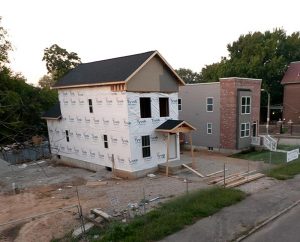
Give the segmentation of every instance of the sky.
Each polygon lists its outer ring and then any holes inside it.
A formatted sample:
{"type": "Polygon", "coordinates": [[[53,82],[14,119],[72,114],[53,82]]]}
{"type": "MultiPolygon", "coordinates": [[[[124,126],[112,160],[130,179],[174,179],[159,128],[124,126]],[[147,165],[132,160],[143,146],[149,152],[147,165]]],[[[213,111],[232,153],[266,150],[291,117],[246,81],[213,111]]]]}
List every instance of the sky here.
{"type": "Polygon", "coordinates": [[[46,66],[42,59],[44,49],[55,43],[70,52],[76,52],[83,62],[89,62],[144,52],[157,49],[174,68],[188,68],[198,72],[206,65],[220,61],[221,56],[228,56],[226,45],[237,40],[239,36],[250,32],[272,30],[276,28],[284,28],[288,34],[300,30],[299,12],[300,6],[300,0],[225,0],[150,0],[60,0],[0,0],[2,20],[1,24],[8,32],[14,51],[10,53],[10,67],[16,72],[22,73],[27,79],[28,83],[37,84],[39,79],[47,73],[46,66]]]}

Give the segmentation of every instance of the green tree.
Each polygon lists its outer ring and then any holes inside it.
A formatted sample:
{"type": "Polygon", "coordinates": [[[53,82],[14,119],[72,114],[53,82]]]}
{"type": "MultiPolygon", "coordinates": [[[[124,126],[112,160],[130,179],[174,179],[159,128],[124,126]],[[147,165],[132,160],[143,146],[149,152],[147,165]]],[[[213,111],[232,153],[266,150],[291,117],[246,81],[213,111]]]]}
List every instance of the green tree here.
{"type": "Polygon", "coordinates": [[[56,44],[55,44],[50,47],[45,49],[44,51],[44,55],[42,60],[46,62],[46,66],[49,75],[50,73],[54,81],[56,81],[59,79],[79,64],[81,63],[81,60],[75,52],[70,52],[70,53],[65,49],[62,48],[56,44]]]}
{"type": "Polygon", "coordinates": [[[182,68],[177,69],[179,70],[175,70],[180,77],[187,83],[197,83],[201,81],[200,79],[200,75],[196,72],[194,72],[190,69],[182,68]]]}
{"type": "Polygon", "coordinates": [[[0,144],[5,143],[11,143],[17,141],[23,141],[31,138],[32,135],[37,134],[43,134],[47,135],[45,123],[41,118],[42,113],[53,105],[57,100],[57,92],[45,88],[43,89],[35,87],[26,83],[26,79],[21,74],[15,73],[9,68],[8,63],[9,65],[8,53],[11,49],[11,44],[7,39],[7,31],[0,25],[0,144]]]}
{"type": "Polygon", "coordinates": [[[241,35],[237,41],[227,45],[227,49],[229,53],[229,58],[222,58],[220,62],[208,65],[202,69],[201,74],[202,81],[215,81],[222,77],[238,76],[242,77],[259,78],[263,80],[263,88],[267,89],[271,94],[271,102],[274,104],[282,103],[282,97],[283,91],[280,82],[290,62],[300,60],[300,37],[299,32],[292,33],[291,35],[287,35],[283,29],[275,29],[273,32],[267,31],[263,33],[259,32],[249,33],[245,35],[241,35]]]}
{"type": "Polygon", "coordinates": [[[38,84],[39,82],[39,85],[41,88],[50,89],[51,86],[55,83],[51,75],[44,75],[44,76],[40,78],[38,84]]]}
{"type": "Polygon", "coordinates": [[[42,113],[48,109],[58,101],[57,92],[52,90],[35,87],[26,83],[26,79],[22,75],[14,73],[6,67],[4,67],[2,72],[0,72],[0,143],[8,143],[30,139],[33,134],[42,134],[47,135],[45,123],[41,119],[42,113]]]}
{"type": "Polygon", "coordinates": [[[9,51],[13,49],[12,48],[10,41],[7,38],[7,31],[1,26],[1,22],[2,18],[0,15],[0,68],[5,63],[9,63],[8,54],[9,51]]]}

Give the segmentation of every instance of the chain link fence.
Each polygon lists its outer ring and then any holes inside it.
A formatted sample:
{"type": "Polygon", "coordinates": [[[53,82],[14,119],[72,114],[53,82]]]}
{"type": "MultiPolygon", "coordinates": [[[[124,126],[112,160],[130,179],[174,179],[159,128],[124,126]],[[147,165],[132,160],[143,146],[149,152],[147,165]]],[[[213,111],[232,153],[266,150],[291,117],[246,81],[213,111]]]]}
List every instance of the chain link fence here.
{"type": "Polygon", "coordinates": [[[11,164],[17,164],[30,161],[48,158],[51,156],[48,142],[43,142],[42,144],[38,145],[33,145],[15,144],[10,146],[0,147],[0,159],[2,159],[10,163],[11,164]]]}

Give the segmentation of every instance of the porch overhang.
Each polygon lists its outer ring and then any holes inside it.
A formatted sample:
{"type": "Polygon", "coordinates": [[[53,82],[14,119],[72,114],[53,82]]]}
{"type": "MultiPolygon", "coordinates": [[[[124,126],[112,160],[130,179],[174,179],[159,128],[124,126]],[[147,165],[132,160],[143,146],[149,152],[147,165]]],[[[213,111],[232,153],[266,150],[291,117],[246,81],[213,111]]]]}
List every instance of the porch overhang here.
{"type": "Polygon", "coordinates": [[[187,122],[183,120],[168,120],[166,121],[155,129],[155,131],[159,132],[168,133],[188,133],[197,129],[187,122]]]}
{"type": "Polygon", "coordinates": [[[192,139],[192,135],[191,131],[195,131],[196,129],[191,125],[187,122],[183,120],[167,120],[162,124],[155,129],[155,131],[165,133],[167,133],[167,142],[166,140],[167,148],[167,155],[166,176],[170,175],[169,174],[169,163],[170,143],[170,136],[171,134],[182,133],[189,133],[191,149],[192,165],[192,166],[195,170],[194,154],[193,152],[192,139]]]}
{"type": "Polygon", "coordinates": [[[60,105],[61,104],[57,103],[44,113],[41,118],[47,120],[58,120],[62,118],[61,109],[60,110],[60,105]]]}

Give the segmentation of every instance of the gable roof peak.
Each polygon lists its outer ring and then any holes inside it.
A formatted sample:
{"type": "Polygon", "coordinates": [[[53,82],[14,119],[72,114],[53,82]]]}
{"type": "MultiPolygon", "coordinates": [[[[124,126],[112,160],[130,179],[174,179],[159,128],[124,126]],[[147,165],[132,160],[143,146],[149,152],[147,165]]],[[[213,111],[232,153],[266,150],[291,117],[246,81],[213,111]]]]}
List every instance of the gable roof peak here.
{"type": "Polygon", "coordinates": [[[67,74],[57,81],[58,82],[52,87],[56,89],[71,87],[82,86],[105,85],[111,83],[118,83],[123,82],[144,63],[158,52],[156,51],[149,51],[147,52],[113,58],[92,62],[87,63],[83,63],[79,65],[67,73],[67,74]]]}
{"type": "Polygon", "coordinates": [[[291,62],[288,67],[288,68],[285,73],[281,82],[281,84],[283,84],[300,83],[300,61],[294,61],[296,62],[291,62]]]}

